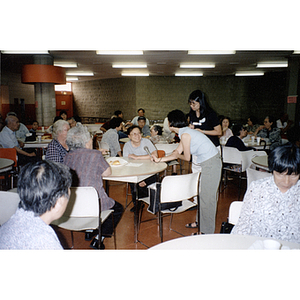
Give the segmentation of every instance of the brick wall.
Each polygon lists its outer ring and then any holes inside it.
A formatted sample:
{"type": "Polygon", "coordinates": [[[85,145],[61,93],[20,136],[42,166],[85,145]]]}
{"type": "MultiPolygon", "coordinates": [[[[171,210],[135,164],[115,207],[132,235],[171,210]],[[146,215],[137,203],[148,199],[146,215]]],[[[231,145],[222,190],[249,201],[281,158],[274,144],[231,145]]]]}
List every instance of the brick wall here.
{"type": "MultiPolygon", "coordinates": [[[[211,105],[217,113],[229,116],[234,120],[241,120],[245,121],[250,114],[254,114],[262,121],[266,115],[272,114],[277,118],[284,109],[287,95],[287,71],[267,73],[263,76],[257,77],[216,76],[206,77],[140,77],[134,78],[128,77],[113,79],[86,81],[72,84],[74,99],[74,114],[81,116],[110,118],[117,108],[123,111],[125,120],[130,119],[137,115],[137,109],[143,107],[146,111],[146,116],[151,120],[164,119],[168,112],[174,109],[181,109],[186,113],[190,110],[187,101],[190,93],[196,89],[201,89],[206,95],[211,105]]],[[[25,98],[25,104],[35,104],[34,85],[21,84],[21,74],[7,73],[2,73],[1,84],[9,86],[9,103],[14,104],[14,98],[25,98]]]]}
{"type": "Polygon", "coordinates": [[[76,113],[81,116],[89,116],[110,118],[115,110],[119,109],[123,111],[125,119],[130,119],[137,115],[137,109],[141,107],[145,109],[147,118],[151,120],[164,119],[170,110],[177,109],[181,109],[187,114],[189,110],[188,102],[188,97],[191,92],[196,89],[201,89],[206,95],[212,108],[219,114],[222,114],[230,117],[234,120],[240,120],[245,121],[249,115],[254,114],[262,121],[266,115],[272,114],[279,118],[280,112],[284,110],[284,105],[286,98],[286,72],[268,73],[264,76],[260,77],[246,77],[224,76],[200,77],[144,77],[98,80],[73,83],[74,105],[76,113]]]}

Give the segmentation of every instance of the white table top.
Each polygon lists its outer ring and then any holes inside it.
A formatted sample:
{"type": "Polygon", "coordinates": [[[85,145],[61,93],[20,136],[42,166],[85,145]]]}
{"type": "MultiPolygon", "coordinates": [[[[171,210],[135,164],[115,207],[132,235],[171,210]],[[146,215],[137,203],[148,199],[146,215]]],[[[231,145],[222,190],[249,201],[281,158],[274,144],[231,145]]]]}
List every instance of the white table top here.
{"type": "Polygon", "coordinates": [[[163,162],[159,163],[152,162],[149,160],[137,160],[121,157],[129,163],[123,166],[111,166],[112,172],[110,176],[103,177],[104,180],[120,181],[124,182],[137,183],[149,177],[154,174],[164,171],[167,167],[167,164],[163,162]]]}
{"type": "Polygon", "coordinates": [[[2,158],[0,158],[0,168],[1,172],[7,171],[11,170],[13,165],[14,165],[14,161],[10,159],[2,158]]]}
{"type": "MultiPolygon", "coordinates": [[[[207,235],[200,235],[183,237],[164,242],[153,247],[148,250],[241,250],[254,249],[263,250],[262,241],[267,240],[273,240],[269,238],[262,238],[255,236],[240,235],[226,234],[209,234],[207,235]]],[[[288,242],[277,240],[281,245],[281,249],[300,249],[300,244],[288,242]]]]}
{"type": "Polygon", "coordinates": [[[41,142],[35,141],[29,141],[24,143],[24,148],[47,148],[49,143],[53,140],[51,139],[44,139],[46,140],[41,140],[41,142]]]}
{"type": "Polygon", "coordinates": [[[268,168],[268,156],[257,156],[253,158],[252,157],[252,162],[256,165],[264,168],[268,168]]]}

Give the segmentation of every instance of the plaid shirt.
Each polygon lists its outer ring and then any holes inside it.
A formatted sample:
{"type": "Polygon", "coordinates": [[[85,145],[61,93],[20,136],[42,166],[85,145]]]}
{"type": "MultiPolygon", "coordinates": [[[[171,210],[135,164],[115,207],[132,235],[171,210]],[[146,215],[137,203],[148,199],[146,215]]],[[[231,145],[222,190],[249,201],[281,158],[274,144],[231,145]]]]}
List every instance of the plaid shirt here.
{"type": "Polygon", "coordinates": [[[51,160],[56,162],[63,163],[64,158],[65,156],[68,152],[57,140],[53,139],[49,144],[46,151],[45,160],[51,160]]]}

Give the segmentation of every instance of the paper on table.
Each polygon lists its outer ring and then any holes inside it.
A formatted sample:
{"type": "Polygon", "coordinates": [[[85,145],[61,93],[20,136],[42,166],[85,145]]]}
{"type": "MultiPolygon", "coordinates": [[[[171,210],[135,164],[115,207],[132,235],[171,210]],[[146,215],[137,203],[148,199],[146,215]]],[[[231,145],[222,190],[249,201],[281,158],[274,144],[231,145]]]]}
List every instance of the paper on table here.
{"type": "Polygon", "coordinates": [[[128,163],[127,166],[136,167],[142,166],[142,163],[128,163]]]}

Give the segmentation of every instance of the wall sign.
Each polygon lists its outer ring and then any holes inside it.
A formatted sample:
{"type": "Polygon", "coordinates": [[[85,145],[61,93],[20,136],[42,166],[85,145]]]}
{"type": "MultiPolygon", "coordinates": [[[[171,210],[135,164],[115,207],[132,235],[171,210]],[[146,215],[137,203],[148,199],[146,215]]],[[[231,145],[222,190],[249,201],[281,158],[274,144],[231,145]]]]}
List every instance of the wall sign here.
{"type": "Polygon", "coordinates": [[[296,95],[292,95],[294,96],[288,96],[287,99],[287,103],[297,103],[297,97],[299,96],[296,95]]]}

